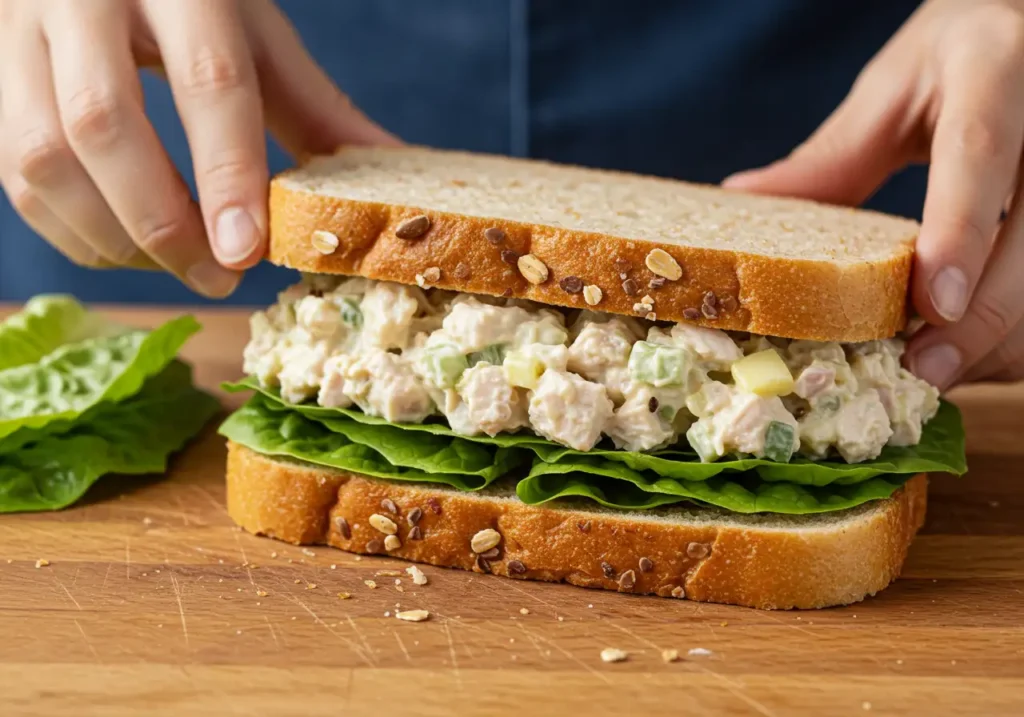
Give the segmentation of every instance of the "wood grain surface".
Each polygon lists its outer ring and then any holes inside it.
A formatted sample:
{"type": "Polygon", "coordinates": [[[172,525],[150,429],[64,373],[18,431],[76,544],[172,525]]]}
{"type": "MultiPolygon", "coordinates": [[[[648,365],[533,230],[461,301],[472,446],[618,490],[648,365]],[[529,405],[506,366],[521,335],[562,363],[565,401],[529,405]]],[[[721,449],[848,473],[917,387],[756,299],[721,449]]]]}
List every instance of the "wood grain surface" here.
{"type": "MultiPolygon", "coordinates": [[[[429,585],[378,573],[406,567],[390,559],[359,558],[326,548],[299,549],[235,530],[223,509],[223,442],[211,431],[176,458],[168,477],[103,480],[83,504],[61,513],[0,516],[0,715],[422,715],[578,714],[793,715],[1024,715],[1024,387],[975,387],[956,395],[968,422],[972,470],[967,478],[935,477],[926,531],[915,543],[903,578],[877,597],[852,607],[812,612],[767,612],[522,582],[426,567],[429,585]],[[429,609],[429,621],[408,624],[392,617],[396,609],[429,609]],[[599,653],[610,646],[630,653],[624,663],[604,664],[599,653]],[[663,663],[662,650],[679,650],[680,661],[663,663]],[[711,654],[689,655],[697,647],[711,654]]],[[[237,376],[246,332],[245,312],[202,311],[205,330],[186,349],[204,387],[237,376]]],[[[130,323],[151,325],[173,315],[166,311],[118,311],[130,323]]]]}

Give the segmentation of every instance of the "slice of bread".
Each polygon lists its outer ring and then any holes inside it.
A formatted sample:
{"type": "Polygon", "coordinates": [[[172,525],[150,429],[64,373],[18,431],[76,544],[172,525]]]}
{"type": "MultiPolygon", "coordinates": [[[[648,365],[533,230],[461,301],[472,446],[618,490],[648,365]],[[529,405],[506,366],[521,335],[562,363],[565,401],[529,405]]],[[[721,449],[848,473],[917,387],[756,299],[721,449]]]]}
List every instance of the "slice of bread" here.
{"type": "Polygon", "coordinates": [[[272,180],[270,195],[270,261],[304,271],[365,276],[372,279],[427,284],[456,291],[527,298],[544,303],[641,316],[652,311],[640,299],[650,296],[656,318],[785,337],[851,342],[890,337],[904,327],[906,295],[918,223],[872,212],[827,206],[805,201],[754,196],[670,180],[556,165],[543,162],[415,148],[345,148],[333,157],[322,157],[272,180]],[[599,287],[601,299],[591,306],[595,291],[581,292],[581,286],[599,287]],[[649,258],[656,248],[668,253],[672,260],[649,258]],[[682,277],[662,283],[658,273],[676,276],[675,263],[682,277]]]}
{"type": "Polygon", "coordinates": [[[297,544],[326,544],[352,552],[386,554],[407,560],[524,579],[561,581],[580,586],[772,609],[818,608],[856,602],[885,588],[900,573],[910,542],[924,521],[928,480],[922,475],[914,477],[890,498],[840,512],[806,516],[744,515],[689,506],[639,512],[605,510],[585,501],[533,506],[520,502],[509,484],[493,486],[478,493],[461,492],[441,485],[380,480],[266,456],[229,442],[227,506],[233,520],[248,531],[297,544]],[[501,536],[496,557],[481,559],[473,549],[474,536],[490,528],[501,536]],[[385,535],[369,523],[372,514],[382,514],[395,524],[399,547],[384,548],[385,535]]]}

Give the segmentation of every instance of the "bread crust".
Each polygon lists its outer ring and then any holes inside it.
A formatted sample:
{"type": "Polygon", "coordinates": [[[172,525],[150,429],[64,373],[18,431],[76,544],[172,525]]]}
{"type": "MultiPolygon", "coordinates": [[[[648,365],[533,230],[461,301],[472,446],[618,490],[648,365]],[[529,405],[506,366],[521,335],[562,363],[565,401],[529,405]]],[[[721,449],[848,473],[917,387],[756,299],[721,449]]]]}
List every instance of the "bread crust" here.
{"type": "Polygon", "coordinates": [[[581,509],[578,505],[530,506],[515,499],[460,492],[436,485],[392,482],[269,457],[229,441],[227,476],[227,505],[231,518],[247,531],[296,544],[327,544],[353,553],[378,553],[423,563],[518,578],[562,582],[585,587],[741,605],[765,609],[819,608],[856,602],[885,588],[900,572],[910,543],[925,519],[927,477],[915,476],[890,498],[870,508],[847,511],[848,516],[807,527],[783,528],[709,512],[707,519],[679,523],[634,513],[581,509]],[[470,547],[473,536],[488,527],[502,534],[498,557],[482,563],[470,547]],[[387,552],[382,545],[384,536],[369,524],[373,512],[392,517],[402,546],[387,552]],[[409,513],[416,507],[423,513],[417,524],[423,538],[410,539],[409,513]],[[386,498],[395,504],[397,516],[381,505],[386,498]],[[347,521],[348,535],[343,532],[339,519],[347,521]],[[515,560],[526,569],[517,574],[515,560]]]}
{"type": "Polygon", "coordinates": [[[900,331],[906,323],[906,298],[913,252],[911,244],[888,260],[842,265],[820,260],[799,259],[657,243],[571,229],[449,213],[417,207],[353,200],[306,190],[292,183],[287,173],[271,181],[269,261],[305,272],[359,276],[414,285],[428,268],[437,267],[441,277],[430,286],[462,292],[517,297],[549,304],[642,317],[648,310],[633,309],[645,294],[653,299],[657,320],[684,321],[686,309],[700,309],[709,291],[718,298],[720,307],[734,298],[736,305],[731,311],[720,308],[718,318],[690,320],[705,326],[790,338],[851,342],[888,338],[900,331]],[[683,278],[652,289],[648,282],[657,277],[644,265],[648,253],[658,247],[670,253],[684,269],[683,278]],[[502,259],[502,250],[538,256],[549,269],[549,279],[535,286],[525,279],[516,266],[502,259]],[[598,305],[588,307],[581,294],[569,294],[560,287],[561,280],[572,275],[600,288],[604,296],[598,305]],[[430,218],[430,228],[421,238],[411,241],[396,237],[396,229],[404,222],[423,213],[430,218]],[[314,231],[327,231],[339,238],[338,248],[324,256],[310,243],[314,231]],[[495,226],[507,235],[498,247],[484,238],[484,232],[495,226]],[[622,272],[637,283],[638,292],[631,296],[624,290],[622,272]]]}

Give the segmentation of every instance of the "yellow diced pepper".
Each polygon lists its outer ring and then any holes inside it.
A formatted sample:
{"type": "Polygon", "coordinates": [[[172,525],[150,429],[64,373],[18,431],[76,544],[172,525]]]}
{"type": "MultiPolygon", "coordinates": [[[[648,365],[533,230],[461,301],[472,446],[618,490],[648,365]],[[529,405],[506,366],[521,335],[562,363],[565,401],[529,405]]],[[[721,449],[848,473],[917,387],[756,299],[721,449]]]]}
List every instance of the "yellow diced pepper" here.
{"type": "Polygon", "coordinates": [[[793,391],[794,380],[788,367],[774,349],[768,349],[745,357],[732,364],[731,372],[737,389],[766,397],[787,395],[793,391]]]}

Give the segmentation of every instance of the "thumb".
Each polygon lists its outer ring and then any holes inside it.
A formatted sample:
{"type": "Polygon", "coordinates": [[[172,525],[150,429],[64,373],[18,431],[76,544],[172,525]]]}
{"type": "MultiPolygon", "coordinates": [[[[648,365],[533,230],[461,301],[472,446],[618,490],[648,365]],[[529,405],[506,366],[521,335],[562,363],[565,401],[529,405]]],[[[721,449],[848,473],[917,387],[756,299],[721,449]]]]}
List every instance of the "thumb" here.
{"type": "Polygon", "coordinates": [[[893,171],[901,168],[907,161],[900,130],[906,123],[907,102],[893,96],[900,87],[891,79],[864,75],[855,85],[850,94],[814,134],[787,157],[762,168],[734,174],[723,181],[723,187],[757,193],[799,197],[840,205],[859,205],[872,195],[893,171]]]}
{"type": "Polygon", "coordinates": [[[347,144],[397,146],[403,143],[370,119],[341,91],[307,51],[297,33],[282,13],[271,3],[264,3],[251,19],[253,51],[265,107],[267,125],[284,147],[296,157],[334,152],[338,147],[347,144]]]}

